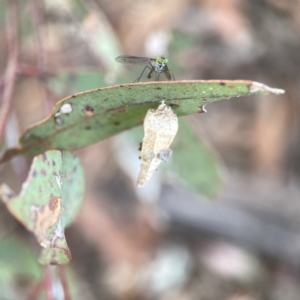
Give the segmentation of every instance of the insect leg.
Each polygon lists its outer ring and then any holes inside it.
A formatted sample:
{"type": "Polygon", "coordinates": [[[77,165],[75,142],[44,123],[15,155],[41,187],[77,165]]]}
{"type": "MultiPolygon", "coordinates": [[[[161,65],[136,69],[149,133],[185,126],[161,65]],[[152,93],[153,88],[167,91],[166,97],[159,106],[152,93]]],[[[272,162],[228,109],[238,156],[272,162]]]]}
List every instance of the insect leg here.
{"type": "Polygon", "coordinates": [[[170,75],[171,73],[171,79],[173,77],[174,82],[176,80],[174,75],[171,69],[169,69],[170,75]]]}
{"type": "Polygon", "coordinates": [[[143,70],[141,74],[133,83],[138,82],[139,82],[139,81],[147,68],[150,68],[148,69],[152,70],[148,65],[146,66],[145,67],[143,70]]]}
{"type": "Polygon", "coordinates": [[[151,78],[153,71],[153,69],[151,69],[148,74],[147,77],[149,80],[151,78]]]}
{"type": "Polygon", "coordinates": [[[138,82],[139,82],[139,81],[141,78],[144,72],[148,66],[145,66],[145,67],[142,72],[140,76],[134,81],[133,82],[133,83],[138,82]]]}
{"type": "Polygon", "coordinates": [[[168,65],[165,65],[163,70],[162,73],[164,73],[165,76],[168,80],[169,81],[174,79],[175,80],[174,76],[172,72],[167,66],[168,65]]]}

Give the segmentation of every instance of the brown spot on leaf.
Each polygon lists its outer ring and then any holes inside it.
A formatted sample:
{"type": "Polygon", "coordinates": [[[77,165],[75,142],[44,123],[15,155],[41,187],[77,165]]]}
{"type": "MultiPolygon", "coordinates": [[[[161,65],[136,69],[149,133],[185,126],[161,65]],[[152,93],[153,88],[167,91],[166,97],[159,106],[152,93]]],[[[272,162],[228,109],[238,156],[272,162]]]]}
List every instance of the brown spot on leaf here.
{"type": "Polygon", "coordinates": [[[56,164],[56,163],[53,159],[52,161],[52,165],[55,166],[56,164]]]}
{"type": "Polygon", "coordinates": [[[222,86],[225,86],[227,84],[223,82],[220,82],[221,87],[222,86]]]}
{"type": "Polygon", "coordinates": [[[154,89],[161,90],[161,87],[157,87],[154,89]]]}
{"type": "Polygon", "coordinates": [[[179,105],[178,104],[174,104],[173,103],[169,104],[170,107],[175,108],[179,107],[179,105]]]}
{"type": "Polygon", "coordinates": [[[85,129],[87,130],[91,130],[91,126],[86,126],[85,129]]]}
{"type": "Polygon", "coordinates": [[[58,265],[58,261],[56,257],[56,251],[57,251],[56,249],[52,249],[51,258],[49,264],[52,265],[58,265]]]}
{"type": "Polygon", "coordinates": [[[45,153],[44,154],[43,152],[42,157],[43,162],[45,162],[47,159],[47,157],[45,153]]]}
{"type": "Polygon", "coordinates": [[[125,108],[122,108],[118,109],[118,112],[121,113],[125,113],[126,111],[126,109],[125,108]]]}
{"type": "Polygon", "coordinates": [[[88,105],[85,105],[83,112],[84,112],[85,116],[90,117],[94,115],[94,108],[90,105],[86,104],[88,105]]]}
{"type": "Polygon", "coordinates": [[[76,95],[72,95],[71,99],[72,98],[76,98],[76,95]]]}
{"type": "Polygon", "coordinates": [[[141,151],[142,149],[142,141],[141,143],[140,141],[138,150],[141,151]]]}
{"type": "Polygon", "coordinates": [[[42,247],[49,247],[51,244],[54,237],[54,231],[52,235],[47,234],[49,229],[56,223],[58,222],[61,215],[62,205],[62,198],[58,197],[51,196],[47,204],[41,206],[37,205],[31,205],[31,219],[34,223],[33,227],[33,231],[38,241],[42,247]]]}
{"type": "Polygon", "coordinates": [[[120,123],[119,121],[115,121],[114,124],[115,125],[117,126],[121,124],[120,123]]]}
{"type": "Polygon", "coordinates": [[[68,259],[68,261],[71,261],[72,260],[72,256],[70,251],[68,249],[64,249],[64,252],[66,256],[68,259]]]}
{"type": "Polygon", "coordinates": [[[32,176],[35,177],[36,177],[36,170],[34,169],[32,173],[32,176]]]}
{"type": "Polygon", "coordinates": [[[64,121],[59,117],[54,117],[54,120],[57,125],[63,125],[64,123],[64,121]]]}
{"type": "Polygon", "coordinates": [[[56,209],[57,209],[58,203],[58,198],[56,198],[52,196],[51,197],[48,203],[48,205],[50,210],[53,211],[56,209]]]}
{"type": "Polygon", "coordinates": [[[102,101],[106,102],[108,99],[109,98],[106,98],[102,101]]]}
{"type": "Polygon", "coordinates": [[[47,173],[45,169],[42,169],[41,172],[41,174],[45,176],[46,174],[47,176],[47,173]]]}

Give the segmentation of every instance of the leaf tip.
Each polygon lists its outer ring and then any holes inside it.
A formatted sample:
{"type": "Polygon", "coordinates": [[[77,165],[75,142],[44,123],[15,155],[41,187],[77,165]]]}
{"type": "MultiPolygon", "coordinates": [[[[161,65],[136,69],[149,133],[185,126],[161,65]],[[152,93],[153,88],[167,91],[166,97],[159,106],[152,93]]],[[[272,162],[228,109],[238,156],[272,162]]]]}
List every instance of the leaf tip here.
{"type": "Polygon", "coordinates": [[[8,185],[4,183],[0,185],[0,201],[1,199],[3,203],[5,203],[9,202],[9,201],[14,195],[14,193],[8,185]]]}
{"type": "Polygon", "coordinates": [[[264,84],[257,82],[253,81],[249,88],[250,93],[263,92],[267,92],[278,95],[281,94],[285,93],[285,91],[281,89],[276,88],[272,88],[264,84]]]}
{"type": "Polygon", "coordinates": [[[203,106],[199,107],[199,109],[198,113],[206,113],[207,111],[205,107],[205,105],[201,105],[203,106]]]}

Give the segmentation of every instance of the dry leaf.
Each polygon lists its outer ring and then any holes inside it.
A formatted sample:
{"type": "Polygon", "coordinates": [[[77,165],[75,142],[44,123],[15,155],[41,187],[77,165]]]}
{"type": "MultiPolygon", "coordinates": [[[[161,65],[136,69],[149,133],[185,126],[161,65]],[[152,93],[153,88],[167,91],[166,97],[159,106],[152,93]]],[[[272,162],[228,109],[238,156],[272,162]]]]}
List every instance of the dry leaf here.
{"type": "Polygon", "coordinates": [[[177,132],[178,128],[178,119],[176,114],[172,111],[171,107],[167,106],[163,101],[161,105],[156,109],[152,109],[148,110],[147,114],[144,121],[144,137],[142,145],[142,151],[141,158],[142,162],[140,171],[137,182],[139,187],[142,187],[150,178],[153,173],[158,167],[162,161],[166,162],[172,153],[171,149],[169,147],[173,140],[177,132]]]}

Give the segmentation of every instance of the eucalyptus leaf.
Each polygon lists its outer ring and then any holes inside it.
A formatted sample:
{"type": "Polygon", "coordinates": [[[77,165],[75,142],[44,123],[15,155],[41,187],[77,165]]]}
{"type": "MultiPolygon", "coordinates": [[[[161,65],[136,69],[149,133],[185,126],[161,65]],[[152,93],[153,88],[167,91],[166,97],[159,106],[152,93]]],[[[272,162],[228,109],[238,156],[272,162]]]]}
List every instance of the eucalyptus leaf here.
{"type": "Polygon", "coordinates": [[[219,162],[209,149],[199,138],[193,131],[189,125],[183,120],[179,120],[179,130],[174,143],[171,147],[173,151],[172,161],[169,167],[182,181],[206,197],[211,198],[215,196],[219,190],[222,183],[221,168],[219,162]]]}
{"type": "Polygon", "coordinates": [[[64,230],[74,219],[78,213],[84,197],[84,177],[83,168],[78,157],[69,152],[63,151],[52,150],[35,157],[32,163],[27,180],[23,184],[22,189],[19,195],[14,197],[11,193],[1,196],[9,211],[30,231],[34,233],[40,245],[44,248],[40,260],[44,264],[61,264],[69,262],[71,258],[71,254],[65,239],[64,230]]]}
{"type": "Polygon", "coordinates": [[[88,91],[72,95],[58,102],[49,117],[26,130],[19,140],[21,148],[17,149],[8,149],[0,160],[3,162],[18,154],[36,155],[51,149],[67,150],[73,151],[100,141],[122,131],[141,125],[148,109],[157,107],[162,100],[173,109],[177,116],[182,116],[205,111],[204,105],[219,100],[243,96],[261,94],[282,94],[283,90],[271,88],[263,84],[251,81],[236,81],[220,80],[204,81],[196,80],[190,81],[156,82],[120,85],[88,91]]]}

